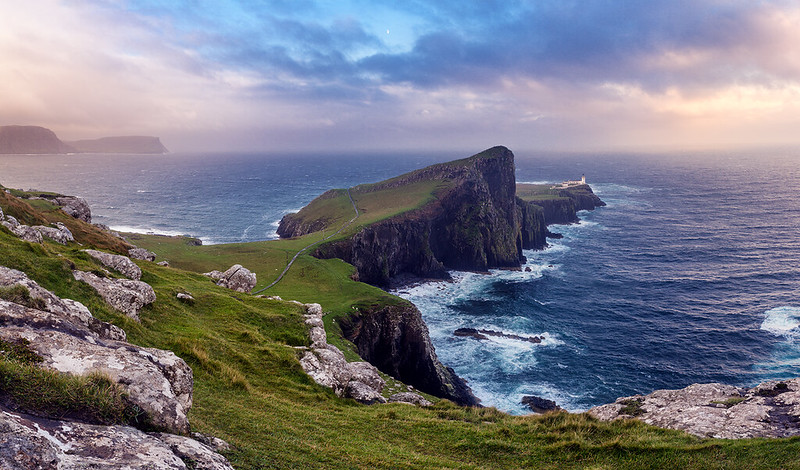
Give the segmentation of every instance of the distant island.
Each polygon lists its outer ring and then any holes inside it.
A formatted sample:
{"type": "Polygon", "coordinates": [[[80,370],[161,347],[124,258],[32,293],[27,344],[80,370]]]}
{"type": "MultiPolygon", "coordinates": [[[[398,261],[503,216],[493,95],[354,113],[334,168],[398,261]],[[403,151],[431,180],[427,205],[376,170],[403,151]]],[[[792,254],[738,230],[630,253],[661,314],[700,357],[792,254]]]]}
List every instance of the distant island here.
{"type": "Polygon", "coordinates": [[[121,136],[105,137],[91,140],[61,141],[52,130],[38,126],[30,126],[10,125],[8,126],[0,126],[0,154],[56,154],[79,153],[119,153],[142,154],[163,154],[169,152],[158,137],[148,136],[121,136]]]}

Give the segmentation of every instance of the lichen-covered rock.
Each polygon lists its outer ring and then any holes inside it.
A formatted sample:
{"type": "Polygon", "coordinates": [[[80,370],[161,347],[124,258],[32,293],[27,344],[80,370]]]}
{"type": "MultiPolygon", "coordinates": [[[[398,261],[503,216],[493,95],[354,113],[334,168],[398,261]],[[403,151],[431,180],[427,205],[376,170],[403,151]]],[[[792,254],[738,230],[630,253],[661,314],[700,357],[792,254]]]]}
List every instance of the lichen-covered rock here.
{"type": "Polygon", "coordinates": [[[75,241],[72,233],[66,226],[59,222],[60,223],[56,223],[56,228],[44,226],[33,226],[32,228],[37,231],[43,236],[63,245],[65,245],[69,242],[73,242],[75,241]]]}
{"type": "MultiPolygon", "coordinates": [[[[130,401],[145,412],[153,424],[172,432],[189,433],[189,424],[186,415],[192,403],[192,371],[186,363],[169,351],[138,347],[122,342],[79,337],[75,332],[57,325],[44,326],[40,328],[28,326],[6,326],[0,329],[0,338],[9,341],[16,341],[21,338],[28,341],[32,350],[43,359],[41,366],[73,375],[85,375],[98,371],[108,374],[114,382],[119,383],[128,394],[130,401]]],[[[8,307],[0,300],[0,308],[8,307]]]]}
{"type": "Polygon", "coordinates": [[[370,405],[380,403],[386,403],[386,399],[381,394],[381,393],[368,385],[362,382],[356,380],[352,380],[347,383],[343,396],[353,399],[361,403],[370,405]]]}
{"type": "Polygon", "coordinates": [[[192,438],[204,444],[209,447],[216,452],[224,452],[229,451],[232,449],[231,445],[222,439],[217,437],[202,433],[198,432],[192,432],[190,435],[192,438]]]}
{"type": "Polygon", "coordinates": [[[132,261],[127,256],[112,254],[95,250],[82,250],[97,260],[105,266],[115,270],[132,280],[140,280],[142,273],[140,268],[132,261]]]}
{"type": "Polygon", "coordinates": [[[60,206],[63,211],[75,218],[83,221],[87,223],[91,223],[92,217],[89,205],[85,199],[79,197],[69,196],[61,196],[54,199],[55,203],[60,206]]]}
{"type": "Polygon", "coordinates": [[[189,468],[217,470],[231,470],[231,466],[224,458],[201,444],[184,437],[161,434],[150,435],[131,427],[123,426],[104,426],[51,420],[0,410],[0,468],[20,470],[57,469],[84,470],[106,468],[134,470],[183,470],[189,468]],[[186,465],[192,461],[191,467],[186,465]]]}
{"type": "Polygon", "coordinates": [[[705,384],[694,384],[680,390],[658,390],[650,394],[621,398],[614,403],[592,408],[589,413],[599,419],[608,421],[621,418],[634,418],[659,427],[683,430],[698,436],[736,439],[758,437],[786,437],[800,435],[800,378],[781,382],[773,381],[764,383],[751,389],[741,388],[717,383],[705,384]]]}
{"type": "Polygon", "coordinates": [[[156,264],[163,267],[169,267],[170,265],[168,261],[164,260],[157,263],[156,264]]]}
{"type": "Polygon", "coordinates": [[[233,470],[233,468],[225,458],[217,453],[211,448],[203,443],[191,438],[172,434],[162,433],[154,433],[150,435],[161,441],[169,447],[171,451],[185,462],[191,462],[196,469],[209,470],[233,470]]]}
{"type": "Polygon", "coordinates": [[[18,318],[17,325],[24,320],[27,324],[36,325],[59,323],[63,324],[70,323],[76,327],[86,327],[85,336],[91,335],[96,338],[126,341],[126,335],[124,331],[116,326],[102,321],[92,316],[91,312],[81,303],[70,299],[62,299],[40,286],[34,281],[28,278],[26,274],[20,271],[0,266],[0,286],[7,287],[15,285],[20,285],[26,287],[32,299],[39,299],[42,305],[40,309],[31,309],[26,313],[21,305],[14,308],[7,306],[1,315],[9,316],[13,314],[18,318]],[[50,313],[44,316],[43,313],[50,313]]]}
{"type": "Polygon", "coordinates": [[[245,293],[250,292],[257,283],[256,274],[238,264],[235,264],[223,273],[216,270],[204,274],[210,277],[216,281],[217,285],[228,288],[235,291],[245,293]]]}
{"type": "Polygon", "coordinates": [[[338,396],[354,399],[367,404],[382,403],[386,401],[381,395],[385,382],[375,367],[367,362],[348,362],[342,352],[334,346],[327,343],[327,339],[322,320],[323,313],[322,308],[319,304],[302,304],[306,312],[305,323],[310,326],[310,334],[312,342],[311,350],[305,353],[300,361],[301,365],[306,373],[319,384],[333,389],[338,396]]]}
{"type": "Polygon", "coordinates": [[[190,429],[186,415],[192,403],[192,371],[185,362],[169,351],[139,347],[123,342],[125,335],[122,329],[93,318],[87,308],[78,302],[59,298],[30,279],[22,272],[0,266],[0,286],[20,285],[27,289],[31,300],[24,300],[27,306],[0,299],[0,338],[9,341],[27,340],[31,349],[42,358],[42,367],[74,375],[85,375],[95,372],[102,372],[121,385],[128,394],[130,401],[144,411],[153,424],[173,432],[186,433],[190,429]]]}
{"type": "Polygon", "coordinates": [[[402,403],[411,404],[419,406],[431,406],[434,404],[426,399],[421,395],[411,392],[400,392],[390,396],[388,399],[388,403],[402,403]]]}
{"type": "Polygon", "coordinates": [[[136,259],[149,261],[153,262],[156,258],[156,254],[151,251],[141,248],[136,247],[128,250],[128,255],[132,258],[136,259]]]}
{"type": "Polygon", "coordinates": [[[156,296],[151,286],[141,281],[126,279],[120,279],[102,278],[92,273],[77,270],[72,272],[75,279],[85,282],[95,289],[98,293],[108,304],[137,321],[139,321],[138,313],[143,306],[151,303],[156,300],[156,296]]]}
{"type": "Polygon", "coordinates": [[[18,237],[24,241],[32,243],[42,243],[43,241],[42,234],[37,230],[29,226],[20,224],[13,216],[7,216],[5,221],[0,223],[7,228],[18,237]]]}

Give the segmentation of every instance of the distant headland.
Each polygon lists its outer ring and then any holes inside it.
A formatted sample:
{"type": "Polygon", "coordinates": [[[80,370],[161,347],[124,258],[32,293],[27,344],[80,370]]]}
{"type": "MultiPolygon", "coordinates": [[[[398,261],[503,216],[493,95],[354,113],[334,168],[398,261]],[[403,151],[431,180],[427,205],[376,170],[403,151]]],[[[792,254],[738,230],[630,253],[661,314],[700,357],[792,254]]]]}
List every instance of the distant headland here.
{"type": "Polygon", "coordinates": [[[121,153],[144,154],[164,154],[169,152],[158,137],[148,136],[123,136],[105,137],[91,140],[63,141],[51,130],[40,126],[30,126],[11,125],[7,126],[0,126],[0,154],[56,154],[79,153],[121,153]]]}

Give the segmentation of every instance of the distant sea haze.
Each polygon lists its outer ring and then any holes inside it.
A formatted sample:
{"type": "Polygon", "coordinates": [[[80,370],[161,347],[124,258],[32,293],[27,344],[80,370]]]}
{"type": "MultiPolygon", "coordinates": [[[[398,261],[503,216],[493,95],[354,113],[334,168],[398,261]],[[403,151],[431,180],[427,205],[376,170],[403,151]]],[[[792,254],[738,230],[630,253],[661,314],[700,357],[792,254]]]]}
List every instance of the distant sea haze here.
{"type": "MultiPolygon", "coordinates": [[[[422,310],[440,359],[465,378],[485,404],[516,413],[524,412],[519,400],[526,394],[552,399],[569,410],[582,410],[629,395],[705,381],[751,386],[764,380],[800,376],[800,222],[795,205],[800,196],[800,151],[775,151],[646,155],[536,154],[517,153],[517,181],[556,182],[586,175],[588,183],[609,206],[580,214],[581,224],[550,227],[565,236],[543,251],[527,252],[529,272],[455,273],[456,283],[434,283],[402,289],[396,293],[415,302],[422,310]],[[451,334],[461,327],[496,330],[515,335],[545,337],[540,344],[500,337],[478,340],[451,334]]],[[[206,244],[274,239],[278,220],[287,212],[296,211],[327,189],[382,180],[433,163],[469,155],[449,154],[326,155],[176,154],[165,156],[107,156],[101,155],[1,156],[0,183],[8,187],[45,189],[84,197],[91,203],[95,221],[125,230],[199,236],[206,244]]]]}

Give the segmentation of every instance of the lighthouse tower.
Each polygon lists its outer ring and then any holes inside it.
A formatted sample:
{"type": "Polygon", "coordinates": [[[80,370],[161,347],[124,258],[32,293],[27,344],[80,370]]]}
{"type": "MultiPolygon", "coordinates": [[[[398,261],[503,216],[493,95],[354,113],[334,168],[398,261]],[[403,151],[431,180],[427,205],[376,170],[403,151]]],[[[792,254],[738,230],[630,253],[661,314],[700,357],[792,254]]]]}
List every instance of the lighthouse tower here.
{"type": "Polygon", "coordinates": [[[582,175],[581,180],[581,184],[586,184],[586,179],[585,175],[582,175]]]}

